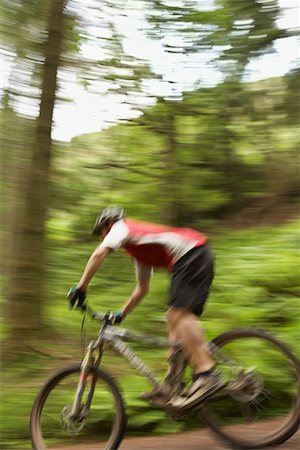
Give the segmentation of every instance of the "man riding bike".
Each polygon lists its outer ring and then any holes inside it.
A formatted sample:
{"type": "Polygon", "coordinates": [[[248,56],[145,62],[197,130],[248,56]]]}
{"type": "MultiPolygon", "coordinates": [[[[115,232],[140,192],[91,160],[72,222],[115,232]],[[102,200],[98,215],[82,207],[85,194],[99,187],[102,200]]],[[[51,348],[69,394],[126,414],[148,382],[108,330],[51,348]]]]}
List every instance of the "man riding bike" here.
{"type": "MultiPolygon", "coordinates": [[[[125,217],[124,210],[118,207],[107,207],[98,215],[92,234],[99,236],[102,241],[89,258],[81,278],[77,286],[71,289],[68,296],[72,306],[82,306],[85,300],[87,288],[90,281],[111,251],[122,248],[133,257],[136,266],[137,280],[135,288],[123,308],[114,314],[115,323],[120,322],[126,317],[148,292],[153,268],[165,268],[171,273],[171,282],[168,305],[168,309],[166,314],[170,341],[175,341],[181,344],[186,358],[193,369],[193,382],[185,394],[169,402],[171,406],[182,408],[188,408],[204,400],[222,388],[222,383],[214,369],[215,363],[208,352],[202,333],[197,324],[197,318],[201,316],[214,275],[213,259],[211,251],[208,245],[206,236],[190,228],[177,228],[132,220],[125,217]]],[[[168,384],[173,367],[170,362],[168,374],[160,387],[144,394],[143,398],[150,400],[156,397],[168,394],[172,387],[168,384]]]]}

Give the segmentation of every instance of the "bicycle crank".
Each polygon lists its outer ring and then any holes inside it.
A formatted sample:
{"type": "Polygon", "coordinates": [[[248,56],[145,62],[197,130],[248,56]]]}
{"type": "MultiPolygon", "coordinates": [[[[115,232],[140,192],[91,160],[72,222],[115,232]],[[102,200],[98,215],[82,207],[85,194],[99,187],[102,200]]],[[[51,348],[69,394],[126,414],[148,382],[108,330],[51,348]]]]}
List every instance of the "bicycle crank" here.
{"type": "Polygon", "coordinates": [[[253,402],[258,398],[260,394],[264,392],[264,387],[263,378],[256,373],[255,372],[255,368],[241,370],[237,375],[236,378],[227,385],[227,389],[232,397],[236,400],[245,403],[249,403],[253,402]]]}

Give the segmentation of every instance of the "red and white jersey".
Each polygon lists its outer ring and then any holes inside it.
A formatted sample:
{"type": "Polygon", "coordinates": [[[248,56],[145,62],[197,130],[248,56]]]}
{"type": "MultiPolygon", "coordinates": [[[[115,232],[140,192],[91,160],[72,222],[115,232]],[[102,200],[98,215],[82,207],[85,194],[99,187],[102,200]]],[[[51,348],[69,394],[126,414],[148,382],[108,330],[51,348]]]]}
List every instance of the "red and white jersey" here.
{"type": "Polygon", "coordinates": [[[207,241],[207,237],[201,233],[190,228],[178,228],[127,219],[122,219],[114,223],[102,242],[102,246],[115,250],[121,247],[132,256],[137,261],[138,276],[142,266],[150,268],[155,267],[164,267],[170,270],[175,263],[190,250],[194,248],[202,245],[207,241]]]}

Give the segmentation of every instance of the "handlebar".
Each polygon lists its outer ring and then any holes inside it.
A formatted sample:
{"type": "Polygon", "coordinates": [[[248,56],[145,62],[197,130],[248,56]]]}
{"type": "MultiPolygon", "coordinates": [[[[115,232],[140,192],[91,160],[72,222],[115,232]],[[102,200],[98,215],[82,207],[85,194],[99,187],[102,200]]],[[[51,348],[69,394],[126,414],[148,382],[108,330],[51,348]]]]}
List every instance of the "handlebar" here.
{"type": "Polygon", "coordinates": [[[108,325],[112,325],[113,323],[113,317],[111,312],[102,313],[92,310],[93,309],[86,305],[82,305],[82,306],[77,309],[79,309],[85,313],[89,315],[95,320],[104,322],[108,325]]]}

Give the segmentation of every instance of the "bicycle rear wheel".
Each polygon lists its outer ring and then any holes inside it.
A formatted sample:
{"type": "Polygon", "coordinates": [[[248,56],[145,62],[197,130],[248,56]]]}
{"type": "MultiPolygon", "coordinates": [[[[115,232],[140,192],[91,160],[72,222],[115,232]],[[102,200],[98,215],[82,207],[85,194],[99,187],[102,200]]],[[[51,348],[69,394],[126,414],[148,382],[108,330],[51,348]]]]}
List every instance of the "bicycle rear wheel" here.
{"type": "Polygon", "coordinates": [[[300,364],[287,347],[271,335],[261,330],[251,329],[236,329],[223,334],[215,338],[211,343],[212,355],[218,360],[218,352],[224,363],[222,371],[224,378],[228,377],[228,386],[224,391],[209,400],[202,408],[203,419],[217,435],[234,448],[251,449],[256,449],[279,445],[292,436],[299,429],[300,419],[300,364]]]}
{"type": "MultiPolygon", "coordinates": [[[[93,448],[109,450],[117,449],[123,437],[125,429],[125,417],[123,401],[119,390],[114,380],[104,370],[92,368],[88,377],[85,392],[86,396],[92,379],[96,381],[93,399],[88,417],[81,420],[70,420],[70,412],[74,399],[80,375],[80,363],[61,370],[48,380],[41,390],[36,399],[31,412],[30,429],[32,444],[35,450],[55,449],[74,450],[77,444],[82,448],[82,444],[86,444],[86,448],[93,448]]],[[[81,402],[85,402],[84,395],[81,402]]]]}

